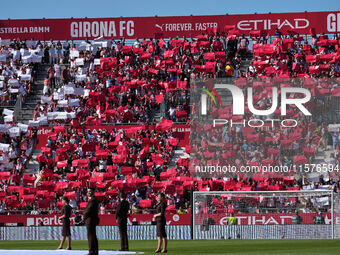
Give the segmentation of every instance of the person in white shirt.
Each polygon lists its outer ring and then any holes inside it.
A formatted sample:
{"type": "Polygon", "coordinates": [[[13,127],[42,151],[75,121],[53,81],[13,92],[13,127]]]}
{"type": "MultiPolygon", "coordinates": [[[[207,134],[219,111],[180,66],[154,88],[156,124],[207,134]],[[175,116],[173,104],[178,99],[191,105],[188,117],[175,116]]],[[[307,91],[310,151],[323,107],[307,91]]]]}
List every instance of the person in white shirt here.
{"type": "Polygon", "coordinates": [[[101,204],[100,209],[100,214],[103,215],[105,214],[105,208],[103,204],[101,204]]]}
{"type": "Polygon", "coordinates": [[[55,73],[55,80],[56,86],[59,86],[61,83],[61,67],[59,63],[57,63],[54,65],[55,73]]]}
{"type": "Polygon", "coordinates": [[[169,110],[169,115],[171,120],[175,120],[176,118],[176,108],[172,106],[171,106],[169,110]]]}
{"type": "Polygon", "coordinates": [[[20,55],[21,55],[19,50],[15,50],[15,48],[12,52],[13,56],[13,60],[20,60],[20,55]]]}
{"type": "Polygon", "coordinates": [[[55,48],[53,44],[52,44],[49,49],[49,64],[52,64],[50,65],[54,64],[55,60],[55,48]]]}
{"type": "Polygon", "coordinates": [[[137,38],[135,42],[134,43],[134,48],[139,48],[140,46],[140,42],[138,38],[137,38]]]}

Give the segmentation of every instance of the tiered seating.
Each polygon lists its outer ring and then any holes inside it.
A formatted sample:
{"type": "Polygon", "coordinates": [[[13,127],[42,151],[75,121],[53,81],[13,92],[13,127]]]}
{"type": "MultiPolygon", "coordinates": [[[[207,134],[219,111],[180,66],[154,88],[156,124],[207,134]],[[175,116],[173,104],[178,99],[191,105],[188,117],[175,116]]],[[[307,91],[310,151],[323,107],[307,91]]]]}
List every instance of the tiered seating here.
{"type": "Polygon", "coordinates": [[[187,40],[173,39],[167,43],[163,40],[158,40],[137,42],[132,46],[127,46],[123,43],[111,48],[108,41],[94,41],[92,45],[84,42],[71,50],[70,55],[70,69],[62,71],[63,75],[64,85],[51,96],[42,98],[42,104],[48,104],[36,110],[35,118],[36,124],[54,123],[68,123],[73,119],[77,118],[81,124],[92,125],[102,123],[125,123],[146,122],[150,121],[151,111],[158,109],[167,91],[172,91],[170,95],[174,95],[176,98],[170,98],[167,102],[167,108],[174,107],[169,117],[173,120],[182,121],[187,120],[188,114],[187,95],[182,91],[188,88],[191,74],[197,77],[209,76],[210,77],[223,76],[227,60],[221,38],[205,35],[197,37],[192,43],[187,40]]]}
{"type": "Polygon", "coordinates": [[[303,78],[307,77],[320,78],[334,78],[338,77],[336,66],[340,61],[340,43],[338,38],[330,39],[325,35],[318,36],[320,37],[315,36],[313,41],[315,45],[310,45],[308,41],[304,41],[302,36],[291,36],[284,38],[277,36],[273,39],[271,44],[259,43],[254,43],[252,51],[255,56],[247,73],[247,77],[285,77],[303,78]]]}
{"type": "Polygon", "coordinates": [[[33,148],[33,140],[28,135],[27,130],[28,126],[21,124],[17,126],[11,126],[7,124],[1,124],[0,127],[0,189],[0,214],[7,210],[12,210],[25,209],[26,205],[25,200],[34,201],[34,196],[25,197],[28,195],[27,190],[23,187],[28,183],[34,183],[35,177],[24,173],[33,148]]]}
{"type": "MultiPolygon", "coordinates": [[[[91,44],[83,42],[70,51],[70,68],[61,70],[63,84],[49,95],[42,97],[41,104],[36,109],[31,125],[55,125],[39,157],[40,171],[39,178],[25,174],[22,181],[7,183],[12,174],[2,172],[0,176],[5,180],[0,195],[8,209],[13,207],[40,210],[53,210],[61,206],[59,198],[64,195],[70,198],[73,207],[83,209],[86,204],[86,187],[95,187],[104,212],[112,213],[117,203],[117,194],[122,191],[127,193],[134,212],[147,212],[155,204],[157,192],[162,191],[167,194],[169,209],[189,206],[189,190],[228,190],[235,191],[300,189],[303,185],[290,176],[254,175],[250,178],[241,175],[225,178],[218,176],[205,180],[189,177],[188,159],[178,159],[176,168],[169,168],[168,164],[172,159],[174,150],[178,143],[171,129],[172,121],[188,121],[188,89],[192,78],[241,77],[236,82],[236,86],[243,87],[255,77],[265,79],[253,82],[255,103],[270,104],[262,99],[270,95],[267,79],[275,77],[287,82],[290,77],[309,78],[305,80],[304,87],[313,86],[313,95],[333,95],[339,91],[333,84],[314,80],[309,77],[337,77],[339,73],[333,72],[333,65],[338,63],[338,42],[322,38],[312,47],[301,43],[301,37],[285,38],[276,37],[270,45],[266,43],[261,32],[253,31],[253,61],[246,74],[238,71],[238,66],[241,62],[240,55],[248,54],[248,39],[236,37],[237,32],[230,28],[228,35],[215,35],[211,33],[199,36],[192,41],[186,39],[156,40],[138,40],[131,46],[116,42],[112,47],[109,41],[95,41],[91,44]],[[139,123],[138,127],[122,130],[115,128],[111,131],[95,133],[84,131],[86,126],[99,125],[108,123],[139,123]],[[167,111],[166,119],[154,126],[152,116],[162,103],[166,103],[167,111]]],[[[264,133],[256,129],[230,129],[225,133],[208,125],[202,127],[202,137],[207,138],[205,142],[199,141],[191,153],[206,152],[200,156],[207,161],[237,165],[280,164],[300,164],[311,162],[326,130],[324,126],[320,129],[313,123],[304,122],[299,127],[288,132],[277,128],[264,133]],[[209,153],[208,147],[212,145],[211,139],[225,141],[227,146],[217,155],[209,153]]],[[[230,108],[213,109],[212,116],[223,118],[231,118],[230,108]]],[[[288,111],[288,117],[301,117],[294,109],[288,111]]],[[[309,105],[309,109],[318,109],[318,102],[309,105]]]]}
{"type": "Polygon", "coordinates": [[[42,45],[39,43],[31,41],[17,41],[11,42],[8,40],[1,40],[0,53],[0,105],[14,105],[19,94],[20,94],[24,97],[31,92],[31,88],[33,83],[36,64],[41,62],[42,56],[42,45]]]}

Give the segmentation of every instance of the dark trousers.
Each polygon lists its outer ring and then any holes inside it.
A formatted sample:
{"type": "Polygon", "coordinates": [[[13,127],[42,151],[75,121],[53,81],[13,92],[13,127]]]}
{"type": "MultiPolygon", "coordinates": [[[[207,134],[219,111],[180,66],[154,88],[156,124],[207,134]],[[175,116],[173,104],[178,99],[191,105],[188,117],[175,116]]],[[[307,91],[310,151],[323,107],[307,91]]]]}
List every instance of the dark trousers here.
{"type": "Polygon", "coordinates": [[[51,78],[49,78],[49,86],[51,89],[51,90],[55,88],[55,77],[51,78]]]}
{"type": "Polygon", "coordinates": [[[120,236],[121,240],[121,249],[123,250],[127,250],[129,249],[128,244],[127,225],[127,219],[125,218],[122,219],[118,218],[117,221],[119,229],[120,236]]]}
{"type": "Polygon", "coordinates": [[[89,254],[92,255],[98,255],[98,240],[96,234],[96,225],[94,224],[86,224],[87,232],[88,241],[89,249],[89,254]]]}

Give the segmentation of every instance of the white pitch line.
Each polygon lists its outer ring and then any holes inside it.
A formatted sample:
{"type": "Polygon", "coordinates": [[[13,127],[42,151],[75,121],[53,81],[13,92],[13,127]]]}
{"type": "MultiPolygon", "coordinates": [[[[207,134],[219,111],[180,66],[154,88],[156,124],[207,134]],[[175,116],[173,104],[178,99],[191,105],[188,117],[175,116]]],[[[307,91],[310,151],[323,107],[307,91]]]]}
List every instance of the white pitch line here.
{"type": "MultiPolygon", "coordinates": [[[[79,255],[84,255],[88,254],[88,250],[1,250],[0,248],[0,254],[3,255],[24,255],[22,254],[29,255],[79,255]]],[[[127,251],[114,251],[100,250],[98,255],[124,255],[141,254],[145,254],[143,253],[139,253],[127,251]]]]}

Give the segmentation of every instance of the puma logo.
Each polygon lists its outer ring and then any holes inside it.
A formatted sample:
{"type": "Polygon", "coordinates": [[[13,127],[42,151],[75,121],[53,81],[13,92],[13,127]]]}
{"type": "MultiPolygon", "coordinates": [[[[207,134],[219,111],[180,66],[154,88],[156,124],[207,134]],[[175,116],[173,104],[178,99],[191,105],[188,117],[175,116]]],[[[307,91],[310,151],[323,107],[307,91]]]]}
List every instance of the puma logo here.
{"type": "Polygon", "coordinates": [[[163,25],[154,24],[156,25],[154,26],[162,30],[160,31],[163,31],[163,25]]]}

